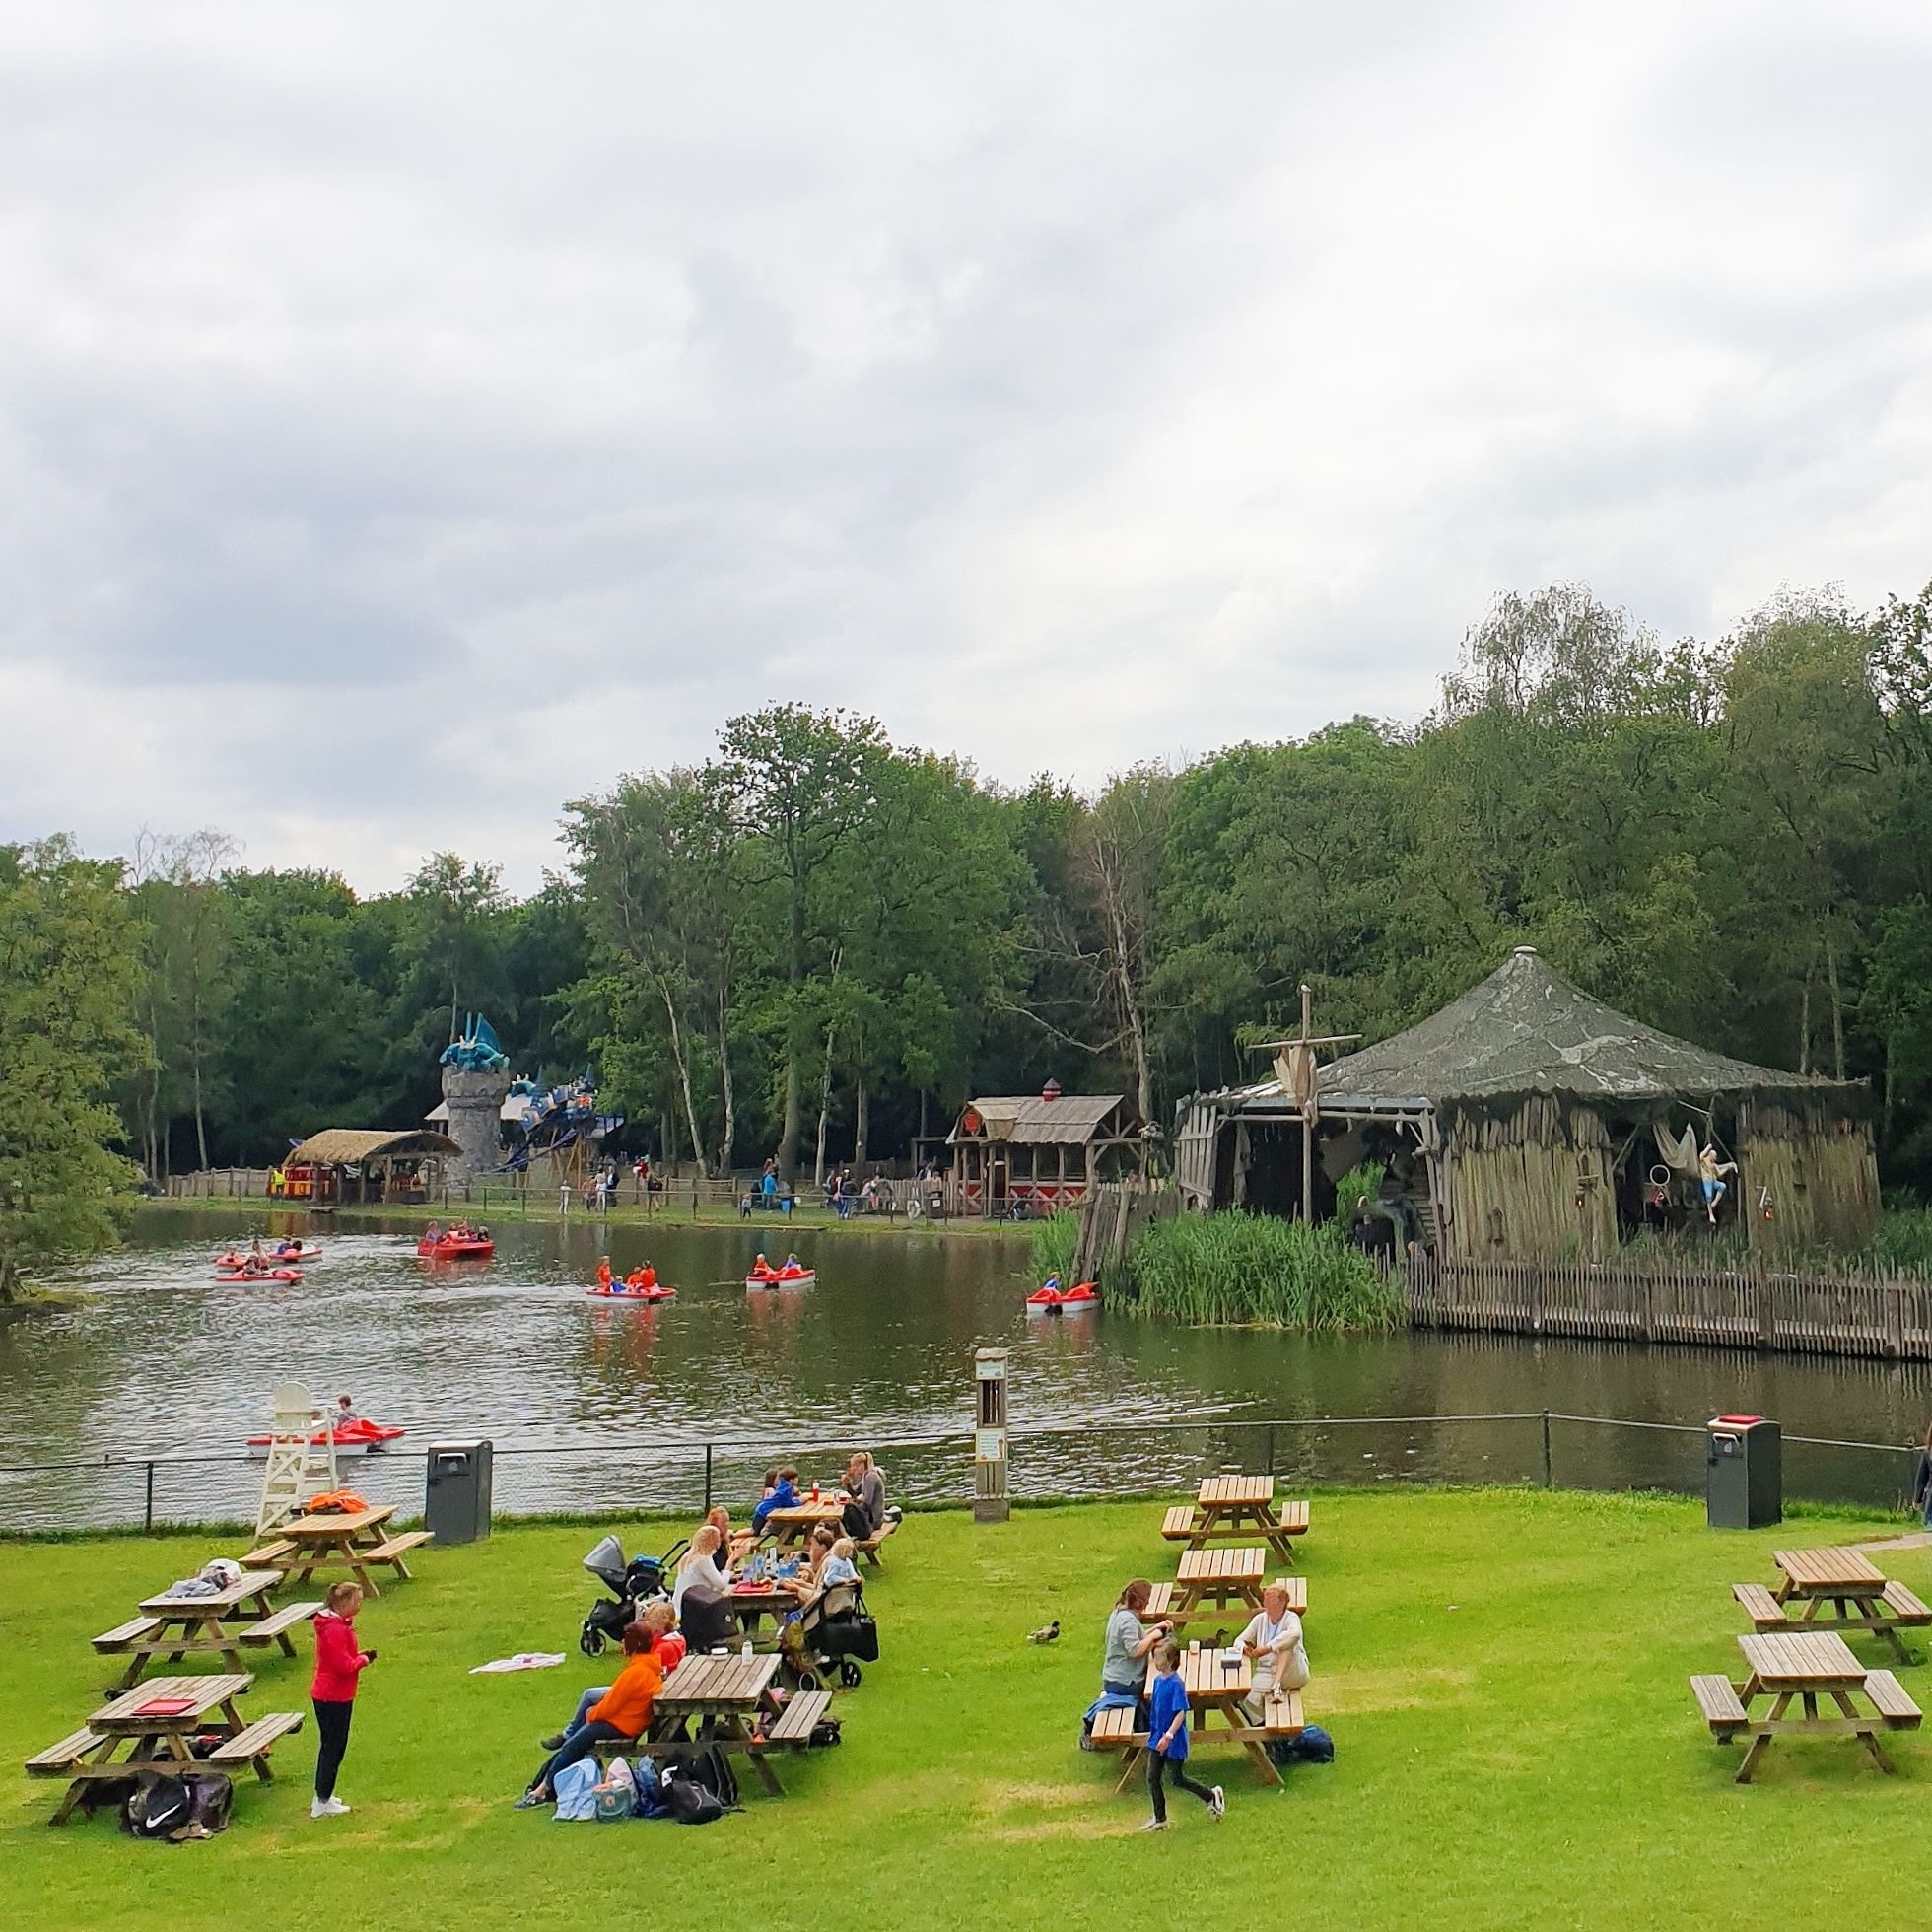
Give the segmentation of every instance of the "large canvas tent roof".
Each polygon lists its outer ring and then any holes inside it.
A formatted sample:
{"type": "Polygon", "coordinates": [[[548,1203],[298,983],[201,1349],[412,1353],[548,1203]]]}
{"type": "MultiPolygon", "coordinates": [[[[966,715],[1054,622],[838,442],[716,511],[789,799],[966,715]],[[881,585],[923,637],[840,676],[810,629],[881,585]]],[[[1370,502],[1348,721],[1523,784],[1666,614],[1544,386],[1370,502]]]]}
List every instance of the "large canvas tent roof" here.
{"type": "Polygon", "coordinates": [[[1471,1102],[1536,1094],[1637,1102],[1776,1091],[1819,1094],[1846,1091],[1841,1083],[1761,1067],[1695,1046],[1620,1013],[1565,982],[1530,947],[1519,947],[1494,973],[1432,1015],[1397,1035],[1320,1069],[1319,1083],[1323,1105],[1344,1107],[1351,1100],[1471,1102]]]}

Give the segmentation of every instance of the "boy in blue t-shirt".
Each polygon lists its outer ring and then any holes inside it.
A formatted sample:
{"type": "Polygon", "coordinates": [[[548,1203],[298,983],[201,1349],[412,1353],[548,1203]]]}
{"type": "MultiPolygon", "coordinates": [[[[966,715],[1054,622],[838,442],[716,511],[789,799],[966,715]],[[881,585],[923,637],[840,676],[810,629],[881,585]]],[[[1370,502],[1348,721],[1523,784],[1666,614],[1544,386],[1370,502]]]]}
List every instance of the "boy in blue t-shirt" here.
{"type": "Polygon", "coordinates": [[[1147,1749],[1147,1780],[1153,1815],[1140,1829],[1148,1831],[1168,1829],[1162,1773],[1178,1788],[1189,1792],[1206,1802],[1216,1821],[1224,1814],[1225,1801],[1222,1787],[1206,1787],[1187,1775],[1189,1705],[1186,1690],[1178,1672],[1181,1653],[1179,1644],[1171,1638],[1156,1646],[1154,1657],[1156,1673],[1150,1698],[1149,1743],[1147,1749]]]}
{"type": "Polygon", "coordinates": [[[774,1509],[789,1509],[796,1507],[799,1501],[796,1485],[797,1471],[794,1466],[787,1465],[776,1472],[775,1483],[752,1511],[752,1525],[755,1532],[763,1533],[766,1518],[774,1509]]]}

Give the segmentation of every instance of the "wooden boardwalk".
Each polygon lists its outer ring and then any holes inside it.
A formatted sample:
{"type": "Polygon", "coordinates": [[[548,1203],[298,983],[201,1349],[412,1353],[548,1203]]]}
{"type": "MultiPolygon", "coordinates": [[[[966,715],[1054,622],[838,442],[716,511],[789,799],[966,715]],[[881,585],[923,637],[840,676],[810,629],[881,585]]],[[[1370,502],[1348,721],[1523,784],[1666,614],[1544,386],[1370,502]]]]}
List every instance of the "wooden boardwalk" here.
{"type": "Polygon", "coordinates": [[[1487,1261],[1409,1264],[1402,1270],[1410,1320],[1414,1326],[1911,1360],[1932,1360],[1932,1281],[1895,1274],[1783,1272],[1773,1269],[1715,1270],[1683,1264],[1633,1266],[1487,1261]]]}

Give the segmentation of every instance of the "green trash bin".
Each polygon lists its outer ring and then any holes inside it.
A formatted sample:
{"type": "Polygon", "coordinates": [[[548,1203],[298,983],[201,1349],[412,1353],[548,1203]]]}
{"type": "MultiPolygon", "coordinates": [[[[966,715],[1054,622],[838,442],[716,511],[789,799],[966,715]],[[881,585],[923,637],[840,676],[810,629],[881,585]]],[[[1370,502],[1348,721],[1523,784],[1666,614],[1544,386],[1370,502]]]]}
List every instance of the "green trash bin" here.
{"type": "Polygon", "coordinates": [[[1746,1529],[1772,1526],[1782,1521],[1781,1459],[1781,1431],[1779,1423],[1758,1415],[1726,1414],[1711,1418],[1707,1424],[1707,1524],[1711,1528],[1746,1529]]]}

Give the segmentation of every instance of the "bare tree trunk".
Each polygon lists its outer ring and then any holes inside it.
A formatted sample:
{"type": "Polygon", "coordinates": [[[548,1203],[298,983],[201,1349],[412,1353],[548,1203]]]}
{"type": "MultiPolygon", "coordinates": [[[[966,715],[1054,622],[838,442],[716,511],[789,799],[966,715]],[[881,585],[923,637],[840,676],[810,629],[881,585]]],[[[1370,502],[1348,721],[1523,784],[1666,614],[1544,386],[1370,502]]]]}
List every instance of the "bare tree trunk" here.
{"type": "Polygon", "coordinates": [[[826,1038],[818,1116],[814,1175],[814,1185],[822,1188],[825,1176],[825,1160],[829,1116],[829,1101],[832,1079],[832,1052],[836,1030],[828,1026],[826,1038]]]}
{"type": "Polygon", "coordinates": [[[1130,1033],[1137,1074],[1138,1113],[1143,1123],[1153,1120],[1153,1100],[1144,1023],[1135,983],[1124,912],[1118,893],[1109,892],[1109,912],[1114,937],[1121,1002],[1130,1033]]]}
{"type": "Polygon", "coordinates": [[[868,1091],[863,1075],[858,1077],[855,1108],[855,1143],[854,1164],[855,1170],[862,1169],[865,1163],[868,1132],[868,1091]]]}
{"type": "Polygon", "coordinates": [[[689,1069],[684,1051],[675,1002],[667,983],[660,980],[657,986],[666,1011],[674,1063],[679,1079],[685,1114],[700,1179],[708,1177],[702,1138],[696,1119],[689,1069]]]}
{"type": "Polygon", "coordinates": [[[723,1113],[718,1168],[721,1174],[729,1175],[733,1161],[735,1134],[735,1103],[733,1074],[726,1032],[721,1015],[719,1045],[723,1113]]]}
{"type": "Polygon", "coordinates": [[[1834,1077],[1842,1082],[1845,1076],[1845,1054],[1842,993],[1836,964],[1835,941],[1828,934],[1825,943],[1828,983],[1830,997],[1834,1066],[1834,1077]]]}
{"type": "Polygon", "coordinates": [[[1800,1046],[1798,1071],[1801,1075],[1809,1074],[1811,1068],[1811,998],[1813,966],[1808,962],[1801,994],[1800,1020],[1800,1046]]]}

